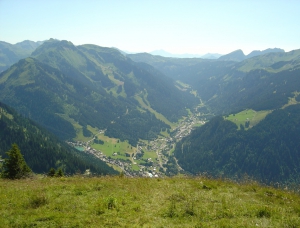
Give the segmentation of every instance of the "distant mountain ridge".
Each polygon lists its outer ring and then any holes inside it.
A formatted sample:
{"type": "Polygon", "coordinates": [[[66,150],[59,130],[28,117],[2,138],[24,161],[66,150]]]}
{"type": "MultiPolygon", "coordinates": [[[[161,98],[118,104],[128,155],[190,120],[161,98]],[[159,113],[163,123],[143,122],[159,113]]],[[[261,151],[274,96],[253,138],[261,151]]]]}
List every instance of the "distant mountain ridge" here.
{"type": "Polygon", "coordinates": [[[164,50],[157,50],[149,52],[149,54],[163,56],[163,57],[180,58],[201,58],[202,55],[196,54],[173,54],[168,52],[164,50]]]}
{"type": "Polygon", "coordinates": [[[253,51],[247,55],[245,55],[241,49],[237,50],[230,53],[222,56],[218,58],[219,60],[232,61],[243,61],[243,60],[257,56],[266,54],[271,53],[282,52],[286,52],[282,49],[278,48],[269,48],[267,49],[262,51],[256,50],[253,51]]]}
{"type": "Polygon", "coordinates": [[[14,45],[6,42],[0,41],[0,73],[5,70],[18,61],[23,58],[29,57],[34,50],[44,42],[42,41],[34,42],[32,41],[26,40],[15,44],[14,45]]]}
{"type": "Polygon", "coordinates": [[[208,53],[204,55],[196,54],[187,54],[189,53],[183,54],[173,54],[168,52],[164,50],[154,50],[156,51],[149,52],[149,54],[154,55],[158,55],[163,57],[180,58],[197,58],[212,59],[216,59],[223,55],[220,54],[214,53],[208,53]]]}
{"type": "Polygon", "coordinates": [[[28,40],[24,40],[24,41],[16,43],[14,46],[19,47],[25,50],[31,51],[32,52],[38,47],[44,43],[44,41],[38,41],[36,42],[28,40]]]}

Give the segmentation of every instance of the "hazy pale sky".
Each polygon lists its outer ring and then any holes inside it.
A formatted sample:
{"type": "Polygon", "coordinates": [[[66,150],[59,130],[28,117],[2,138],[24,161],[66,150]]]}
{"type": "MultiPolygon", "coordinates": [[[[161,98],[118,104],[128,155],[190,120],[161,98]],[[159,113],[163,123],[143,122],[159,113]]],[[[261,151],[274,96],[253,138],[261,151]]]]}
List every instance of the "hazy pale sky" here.
{"type": "Polygon", "coordinates": [[[180,1],[172,0],[51,0],[0,0],[0,40],[8,42],[13,44],[25,40],[40,41],[52,38],[70,41],[76,45],[85,44],[94,44],[107,47],[116,47],[122,50],[134,52],[148,52],[161,49],[177,54],[190,53],[195,54],[216,53],[225,54],[241,48],[246,55],[253,50],[262,50],[268,48],[282,48],[288,51],[300,48],[300,0],[184,0],[180,1]]]}

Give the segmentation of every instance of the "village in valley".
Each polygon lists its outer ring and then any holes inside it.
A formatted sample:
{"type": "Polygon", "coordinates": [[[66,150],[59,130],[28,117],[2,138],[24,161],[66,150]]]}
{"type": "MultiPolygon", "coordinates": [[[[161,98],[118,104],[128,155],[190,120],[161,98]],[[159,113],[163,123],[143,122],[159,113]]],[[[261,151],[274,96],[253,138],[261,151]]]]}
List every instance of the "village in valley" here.
{"type": "MultiPolygon", "coordinates": [[[[110,165],[117,170],[121,172],[126,176],[159,177],[169,175],[168,169],[168,165],[176,144],[180,140],[191,133],[193,127],[205,124],[206,118],[202,117],[198,111],[194,113],[190,113],[189,116],[180,121],[174,129],[166,136],[161,135],[153,141],[140,140],[137,147],[127,146],[128,150],[131,149],[130,152],[126,150],[124,151],[120,150],[116,151],[116,144],[119,143],[119,139],[113,146],[114,143],[108,144],[108,140],[106,141],[99,140],[100,136],[104,136],[106,130],[99,130],[98,133],[93,136],[93,138],[85,142],[81,141],[67,142],[68,144],[85,153],[91,154],[110,165]],[[104,147],[107,143],[105,149],[100,149],[104,147]],[[111,148],[108,151],[106,148],[111,148]],[[99,146],[103,143],[102,147],[99,146]]],[[[172,164],[180,171],[184,171],[177,163],[175,158],[176,164],[172,164]]]]}

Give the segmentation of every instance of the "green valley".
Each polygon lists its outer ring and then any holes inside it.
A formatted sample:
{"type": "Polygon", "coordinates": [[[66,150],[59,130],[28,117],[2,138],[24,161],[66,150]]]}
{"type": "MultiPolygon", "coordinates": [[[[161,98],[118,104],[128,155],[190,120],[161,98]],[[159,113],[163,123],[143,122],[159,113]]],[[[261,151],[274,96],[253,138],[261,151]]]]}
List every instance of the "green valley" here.
{"type": "Polygon", "coordinates": [[[0,1],[0,228],[65,227],[79,228],[100,227],[180,228],[221,227],[300,228],[300,42],[299,17],[300,1],[150,1],[15,1],[0,1]]]}
{"type": "MultiPolygon", "coordinates": [[[[22,59],[0,74],[0,100],[15,109],[21,114],[33,120],[69,144],[96,160],[101,160],[128,176],[169,176],[207,172],[213,176],[240,177],[246,174],[259,181],[266,183],[277,181],[281,183],[298,183],[297,175],[298,171],[294,163],[297,159],[297,144],[293,138],[299,133],[297,128],[285,128],[293,125],[297,126],[298,120],[296,116],[299,102],[299,50],[285,52],[281,49],[269,49],[262,51],[254,51],[246,56],[239,50],[217,59],[183,58],[168,58],[144,53],[127,55],[114,48],[109,48],[88,44],[76,46],[71,41],[51,39],[29,49],[32,53],[30,57],[22,59]]],[[[35,43],[28,43],[29,47],[35,43]]]]}

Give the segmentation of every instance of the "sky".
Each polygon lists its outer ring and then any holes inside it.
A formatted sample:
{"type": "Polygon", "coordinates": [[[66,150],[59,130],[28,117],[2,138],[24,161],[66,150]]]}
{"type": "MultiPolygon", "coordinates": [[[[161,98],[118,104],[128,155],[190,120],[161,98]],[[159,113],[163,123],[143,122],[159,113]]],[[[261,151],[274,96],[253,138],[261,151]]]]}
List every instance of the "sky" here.
{"type": "Polygon", "coordinates": [[[149,52],[162,49],[173,54],[200,54],[213,53],[226,54],[238,49],[242,49],[246,55],[254,50],[263,50],[269,48],[283,48],[286,52],[300,48],[300,0],[184,0],[180,1],[174,0],[74,0],[0,0],[0,40],[13,44],[24,40],[41,41],[52,38],[71,41],[74,45],[93,44],[106,47],[115,47],[125,51],[134,52],[149,52]]]}

